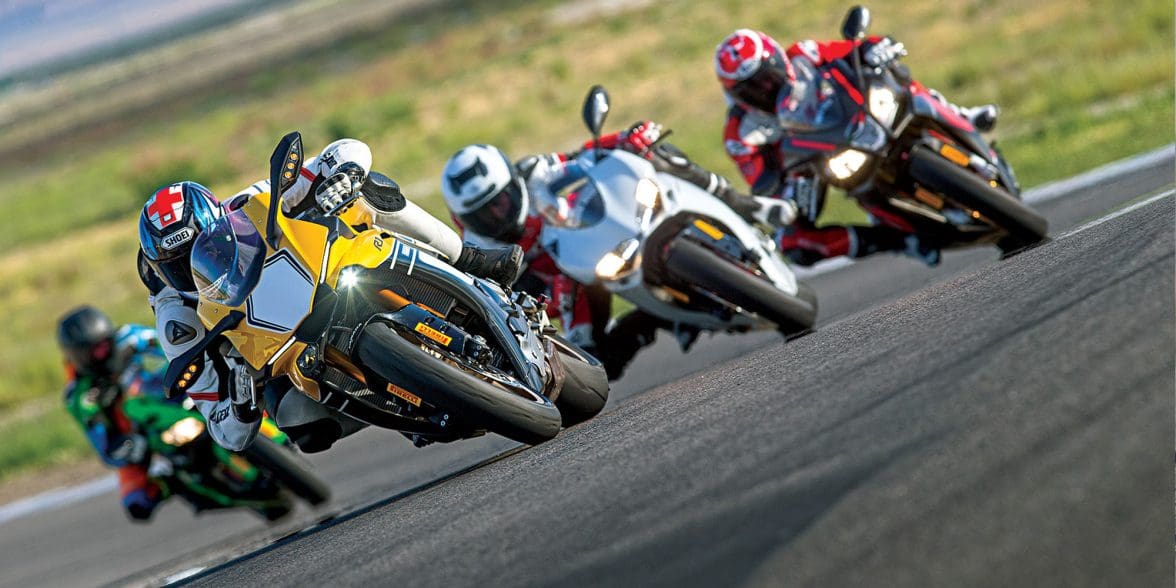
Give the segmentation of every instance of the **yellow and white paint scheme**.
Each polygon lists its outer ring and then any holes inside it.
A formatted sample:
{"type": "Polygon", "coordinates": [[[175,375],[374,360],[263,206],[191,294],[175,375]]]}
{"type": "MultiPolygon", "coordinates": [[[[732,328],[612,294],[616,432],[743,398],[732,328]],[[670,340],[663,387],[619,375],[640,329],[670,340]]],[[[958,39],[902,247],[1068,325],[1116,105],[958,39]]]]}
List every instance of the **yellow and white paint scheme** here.
{"type": "MultiPolygon", "coordinates": [[[[277,225],[280,235],[276,249],[266,244],[266,258],[256,286],[241,306],[228,307],[201,297],[196,310],[206,328],[210,328],[234,310],[246,316],[235,328],[225,331],[224,335],[251,367],[262,372],[268,364],[274,376],[287,375],[300,390],[317,400],[320,396],[317,383],[301,374],[294,361],[307,346],[293,338],[294,332],[310,311],[316,288],[324,283],[335,289],[341,268],[352,265],[373,268],[387,261],[395,248],[397,238],[376,229],[368,229],[357,234],[328,241],[329,229],[322,225],[277,214],[277,225]]],[[[252,197],[241,209],[253,223],[260,234],[264,235],[271,194],[263,193],[252,197]]],[[[362,219],[345,216],[341,218],[350,225],[362,219]]]]}

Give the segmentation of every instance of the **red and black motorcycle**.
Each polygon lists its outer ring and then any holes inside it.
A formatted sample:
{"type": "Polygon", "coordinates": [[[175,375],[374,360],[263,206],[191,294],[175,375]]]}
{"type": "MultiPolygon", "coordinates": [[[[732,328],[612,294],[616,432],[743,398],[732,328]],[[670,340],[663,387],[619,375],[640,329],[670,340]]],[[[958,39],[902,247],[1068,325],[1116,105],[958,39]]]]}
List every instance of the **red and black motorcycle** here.
{"type": "Polygon", "coordinates": [[[841,35],[856,46],[846,57],[815,68],[796,68],[799,82],[808,86],[813,103],[778,113],[785,133],[780,146],[790,159],[803,160],[824,182],[843,189],[883,224],[919,235],[924,242],[943,249],[994,243],[1007,255],[1047,239],[1047,221],[1021,201],[1020,188],[1010,165],[972,124],[911,77],[907,68],[896,60],[905,52],[899,42],[866,40],[870,11],[858,5],[847,13],[841,35]]]}

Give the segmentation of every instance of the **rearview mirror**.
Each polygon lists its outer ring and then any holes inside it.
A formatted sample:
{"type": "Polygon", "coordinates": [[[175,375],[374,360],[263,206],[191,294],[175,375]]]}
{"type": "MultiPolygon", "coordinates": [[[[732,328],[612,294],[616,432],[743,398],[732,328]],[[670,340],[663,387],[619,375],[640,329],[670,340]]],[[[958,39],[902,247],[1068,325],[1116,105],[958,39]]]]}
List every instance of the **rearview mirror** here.
{"type": "Polygon", "coordinates": [[[270,163],[270,190],[271,194],[266,227],[266,241],[273,248],[277,248],[278,238],[276,226],[276,218],[280,203],[281,195],[296,183],[300,175],[303,159],[303,154],[301,136],[299,132],[293,131],[282,138],[271,156],[270,163]]]}
{"type": "Polygon", "coordinates": [[[586,125],[591,132],[594,138],[599,137],[609,110],[609,97],[607,91],[600,85],[594,85],[590,90],[585,100],[582,116],[586,125]]]}
{"type": "Polygon", "coordinates": [[[859,5],[849,9],[842,26],[842,35],[845,40],[859,40],[865,38],[868,29],[870,24],[870,12],[866,7],[859,5]]]}

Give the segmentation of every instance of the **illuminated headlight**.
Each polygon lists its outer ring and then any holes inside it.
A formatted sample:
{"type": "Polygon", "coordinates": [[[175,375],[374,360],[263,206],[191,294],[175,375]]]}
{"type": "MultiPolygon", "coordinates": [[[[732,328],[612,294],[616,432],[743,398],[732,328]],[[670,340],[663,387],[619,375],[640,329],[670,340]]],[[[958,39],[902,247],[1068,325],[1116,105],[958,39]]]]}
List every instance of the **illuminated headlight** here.
{"type": "Polygon", "coordinates": [[[169,445],[178,447],[191,442],[198,438],[204,431],[205,427],[204,423],[195,417],[188,417],[178,421],[166,430],[161,433],[160,437],[163,442],[169,445]]]}
{"type": "Polygon", "coordinates": [[[890,89],[883,86],[872,86],[869,92],[869,107],[870,113],[884,125],[889,128],[893,126],[899,107],[895,93],[890,89]]]}
{"type": "Polygon", "coordinates": [[[851,177],[859,171],[869,158],[866,153],[853,149],[846,149],[829,159],[827,164],[830,173],[836,178],[840,180],[844,180],[851,177]]]}
{"type": "Polygon", "coordinates": [[[636,201],[643,207],[649,209],[656,208],[660,200],[660,190],[656,184],[651,180],[647,178],[643,178],[638,183],[636,188],[635,197],[636,201]]]}
{"type": "Polygon", "coordinates": [[[632,268],[632,262],[639,248],[639,241],[635,239],[630,239],[619,244],[617,248],[605,254],[596,264],[595,271],[598,277],[605,280],[613,280],[632,268]]]}
{"type": "Polygon", "coordinates": [[[339,287],[343,289],[349,289],[354,287],[358,282],[359,277],[358,272],[355,268],[346,268],[341,271],[338,282],[339,287]]]}

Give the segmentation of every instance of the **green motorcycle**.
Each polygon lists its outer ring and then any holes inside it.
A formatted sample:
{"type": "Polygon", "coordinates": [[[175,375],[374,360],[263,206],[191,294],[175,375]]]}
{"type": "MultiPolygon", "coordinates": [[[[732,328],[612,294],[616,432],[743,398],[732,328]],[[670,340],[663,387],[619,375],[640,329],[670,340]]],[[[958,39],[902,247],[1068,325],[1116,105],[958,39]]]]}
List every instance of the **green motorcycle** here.
{"type": "Polygon", "coordinates": [[[213,441],[202,416],[187,398],[181,404],[144,391],[161,389],[162,371],[158,374],[141,372],[127,388],[121,408],[136,431],[144,436],[153,455],[150,475],[164,483],[171,494],[182,496],[198,511],[239,507],[249,508],[269,521],[277,520],[292,511],[295,497],[317,506],[331,498],[328,487],[296,454],[294,445],[269,417],[264,417],[255,441],[241,453],[229,451],[213,441]]]}

